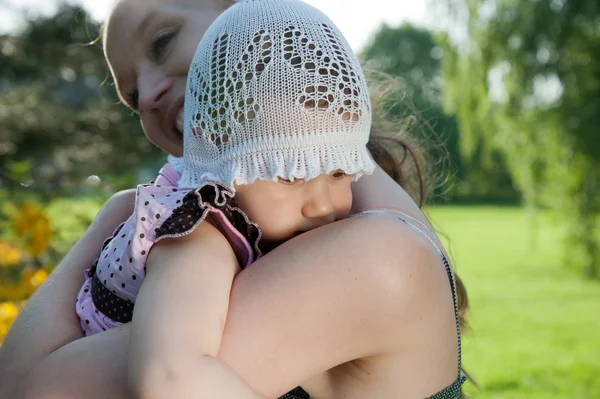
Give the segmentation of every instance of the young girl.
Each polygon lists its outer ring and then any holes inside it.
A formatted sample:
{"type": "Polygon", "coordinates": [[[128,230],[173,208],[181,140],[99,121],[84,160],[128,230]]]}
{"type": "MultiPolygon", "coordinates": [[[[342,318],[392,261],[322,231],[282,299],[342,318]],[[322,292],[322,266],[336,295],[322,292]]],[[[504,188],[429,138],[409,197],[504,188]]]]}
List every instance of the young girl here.
{"type": "Polygon", "coordinates": [[[94,267],[85,273],[86,280],[77,297],[76,309],[85,336],[116,327],[133,320],[129,368],[131,388],[143,396],[148,393],[188,397],[194,392],[193,376],[188,371],[198,355],[217,356],[232,282],[239,268],[245,268],[264,252],[301,233],[347,217],[352,204],[351,183],[365,173],[372,173],[375,166],[366,147],[371,127],[371,107],[365,81],[358,62],[345,40],[329,19],[317,10],[297,0],[243,0],[221,15],[208,30],[199,44],[189,72],[185,102],[183,172],[181,176],[169,165],[164,167],[155,183],[138,187],[134,214],[105,243],[94,267]],[[176,251],[167,258],[152,249],[168,239],[175,240],[176,251]],[[212,263],[234,256],[238,259],[238,269],[214,268],[212,263]],[[174,387],[164,382],[163,374],[175,374],[179,378],[174,387]],[[202,247],[208,247],[211,253],[199,262],[194,255],[202,247]]]}

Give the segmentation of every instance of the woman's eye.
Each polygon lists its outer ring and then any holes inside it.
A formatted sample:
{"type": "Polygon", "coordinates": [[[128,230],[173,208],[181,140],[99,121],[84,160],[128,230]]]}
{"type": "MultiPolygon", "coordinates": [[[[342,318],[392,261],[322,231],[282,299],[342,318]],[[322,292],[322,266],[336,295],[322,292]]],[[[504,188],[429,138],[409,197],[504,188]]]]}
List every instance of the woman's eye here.
{"type": "Polygon", "coordinates": [[[126,104],[136,112],[137,112],[139,99],[139,93],[137,88],[135,88],[130,93],[126,95],[126,104]]]}
{"type": "Polygon", "coordinates": [[[155,38],[151,45],[151,52],[153,59],[158,61],[164,56],[165,52],[169,45],[176,35],[176,32],[168,32],[160,35],[155,38]]]}

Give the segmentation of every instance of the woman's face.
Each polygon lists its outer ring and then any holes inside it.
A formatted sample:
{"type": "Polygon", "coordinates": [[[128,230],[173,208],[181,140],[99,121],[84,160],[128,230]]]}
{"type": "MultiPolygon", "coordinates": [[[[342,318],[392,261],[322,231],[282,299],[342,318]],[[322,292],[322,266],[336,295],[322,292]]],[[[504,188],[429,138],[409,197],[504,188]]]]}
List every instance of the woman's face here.
{"type": "Polygon", "coordinates": [[[118,94],[123,102],[139,114],[143,128],[149,140],[162,149],[177,157],[182,155],[183,141],[182,128],[183,106],[187,73],[197,46],[204,32],[223,10],[226,0],[221,5],[218,0],[121,0],[115,7],[107,22],[104,40],[104,51],[116,84],[118,94]]]}

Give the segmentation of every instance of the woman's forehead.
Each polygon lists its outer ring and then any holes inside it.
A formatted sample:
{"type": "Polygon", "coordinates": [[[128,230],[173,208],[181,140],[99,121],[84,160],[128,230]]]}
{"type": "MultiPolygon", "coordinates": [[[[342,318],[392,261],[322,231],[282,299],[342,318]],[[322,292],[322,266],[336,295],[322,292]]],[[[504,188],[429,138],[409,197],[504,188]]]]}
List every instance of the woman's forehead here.
{"type": "Polygon", "coordinates": [[[120,41],[138,33],[150,16],[168,12],[174,12],[184,10],[190,10],[201,11],[204,9],[217,9],[218,6],[214,0],[121,0],[117,2],[109,16],[106,26],[107,40],[111,37],[119,38],[120,41]]]}
{"type": "Polygon", "coordinates": [[[172,2],[174,7],[180,0],[119,0],[112,10],[107,20],[106,27],[106,39],[113,37],[121,38],[119,40],[125,39],[132,35],[149,15],[159,13],[164,9],[167,4],[172,2]]]}
{"type": "Polygon", "coordinates": [[[145,15],[149,12],[155,12],[159,5],[156,0],[120,0],[113,9],[108,18],[105,27],[104,48],[107,58],[111,58],[116,49],[120,48],[130,40],[134,32],[143,20],[145,15]]]}

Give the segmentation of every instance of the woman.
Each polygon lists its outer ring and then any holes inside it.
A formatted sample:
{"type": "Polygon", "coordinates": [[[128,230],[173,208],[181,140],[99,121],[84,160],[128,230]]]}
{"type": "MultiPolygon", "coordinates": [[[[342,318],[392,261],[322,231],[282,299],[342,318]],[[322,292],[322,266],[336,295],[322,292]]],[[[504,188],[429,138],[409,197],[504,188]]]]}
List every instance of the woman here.
{"type": "MultiPolygon", "coordinates": [[[[460,341],[454,309],[452,282],[435,246],[442,246],[412,198],[380,169],[354,186],[354,213],[378,209],[398,209],[405,213],[404,224],[390,211],[354,217],[299,236],[270,253],[236,278],[231,295],[230,309],[218,358],[226,364],[263,397],[277,397],[299,385],[314,398],[343,397],[427,397],[448,388],[455,392],[462,382],[457,369],[460,359],[460,341]]],[[[0,385],[8,397],[128,397],[124,371],[130,330],[128,325],[81,340],[72,303],[81,282],[82,271],[90,265],[103,240],[132,212],[133,192],[124,192],[109,199],[88,231],[29,302],[8,335],[0,352],[0,385]]],[[[115,8],[106,28],[105,49],[121,98],[139,113],[147,135],[154,143],[174,155],[181,155],[181,138],[178,126],[187,71],[199,38],[225,5],[200,0],[122,0],[115,8]]],[[[211,385],[226,398],[231,387],[199,374],[198,386],[211,385]]]]}

